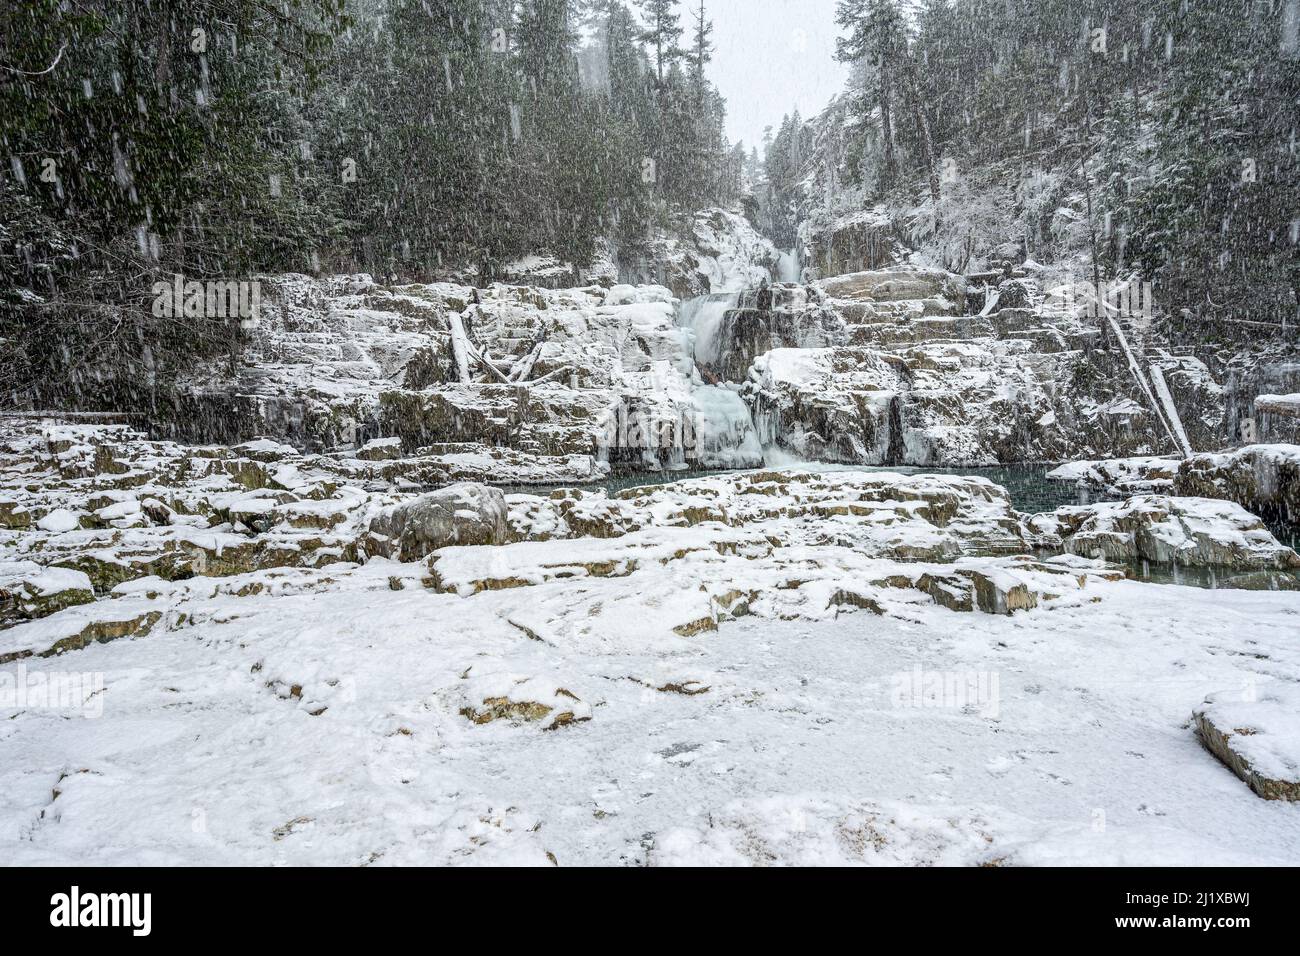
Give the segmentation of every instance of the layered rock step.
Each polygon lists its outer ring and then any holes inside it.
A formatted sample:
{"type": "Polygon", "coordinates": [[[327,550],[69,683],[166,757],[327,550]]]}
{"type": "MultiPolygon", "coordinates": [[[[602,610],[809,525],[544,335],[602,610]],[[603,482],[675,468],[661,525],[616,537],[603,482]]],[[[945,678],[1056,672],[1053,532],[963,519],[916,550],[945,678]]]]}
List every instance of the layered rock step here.
{"type": "Polygon", "coordinates": [[[193,605],[220,595],[310,592],[375,562],[392,587],[422,586],[458,594],[527,591],[510,609],[510,623],[540,641],[568,640],[580,632],[598,640],[609,614],[643,621],[646,639],[692,638],[747,614],[818,619],[859,611],[905,614],[919,602],[958,611],[1008,614],[1092,601],[1096,584],[1136,574],[1140,560],[1159,568],[1198,567],[1277,576],[1294,570],[1300,559],[1235,503],[1193,498],[1155,497],[1026,517],[1013,509],[1006,490],[984,478],[852,471],[756,470],[618,491],[572,488],[537,494],[467,482],[430,490],[383,479],[440,458],[392,458],[401,441],[374,441],[355,455],[316,456],[270,440],[198,448],[154,441],[123,427],[47,426],[29,423],[8,431],[0,444],[0,495],[13,503],[11,527],[0,530],[0,662],[58,654],[90,645],[188,626],[193,605]]]}
{"type": "MultiPolygon", "coordinates": [[[[1097,448],[1155,452],[1163,447],[1163,434],[1121,357],[1096,351],[1096,329],[1024,278],[1004,280],[989,294],[980,291],[981,314],[966,314],[971,293],[962,277],[931,269],[896,267],[823,279],[808,291],[804,307],[781,307],[783,288],[778,286],[770,314],[737,308],[718,323],[712,370],[733,381],[741,381],[762,442],[807,459],[860,464],[975,465],[1075,458],[1097,448]]],[[[1170,389],[1203,440],[1223,423],[1222,394],[1202,364],[1189,357],[1162,359],[1170,389]]]]}

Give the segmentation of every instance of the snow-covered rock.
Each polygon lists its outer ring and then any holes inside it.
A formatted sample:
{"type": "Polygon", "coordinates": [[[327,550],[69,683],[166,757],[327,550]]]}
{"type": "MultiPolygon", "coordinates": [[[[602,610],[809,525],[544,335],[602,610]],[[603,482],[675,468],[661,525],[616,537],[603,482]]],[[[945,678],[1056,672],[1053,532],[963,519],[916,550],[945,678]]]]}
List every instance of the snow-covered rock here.
{"type": "Polygon", "coordinates": [[[591,719],[592,707],[577,697],[573,692],[558,684],[557,679],[501,673],[467,677],[466,686],[460,689],[465,702],[459,713],[478,725],[498,720],[542,723],[543,729],[550,730],[591,719]]]}
{"type": "Polygon", "coordinates": [[[16,620],[44,617],[69,607],[90,603],[95,597],[89,578],[83,572],[61,567],[44,567],[33,560],[0,561],[0,626],[16,620]]]}
{"type": "Polygon", "coordinates": [[[1122,501],[1060,508],[1054,513],[1034,516],[1029,522],[1030,529],[1047,537],[1073,555],[1130,563],[1142,561],[1168,566],[1290,570],[1300,569],[1300,555],[1278,542],[1259,518],[1233,502],[1200,498],[1141,495],[1122,501]]]}
{"type": "Polygon", "coordinates": [[[831,299],[872,302],[889,302],[943,298],[959,307],[965,302],[965,279],[941,270],[912,267],[892,267],[887,269],[834,276],[820,280],[820,286],[831,299]]]}
{"type": "Polygon", "coordinates": [[[1138,457],[1131,458],[1068,462],[1050,471],[1046,477],[1051,480],[1070,481],[1109,496],[1124,497],[1139,494],[1171,494],[1180,464],[1179,459],[1163,457],[1138,457]]]}
{"type": "Polygon", "coordinates": [[[483,485],[466,483],[453,485],[386,509],[371,519],[365,546],[370,554],[382,554],[401,561],[415,561],[441,548],[456,545],[498,545],[506,543],[510,536],[506,501],[500,490],[483,485]]]}
{"type": "Polygon", "coordinates": [[[757,287],[762,280],[774,281],[779,278],[781,253],[741,215],[728,210],[712,208],[698,211],[678,236],[667,233],[651,238],[648,257],[640,263],[625,263],[625,269],[636,282],[661,284],[670,288],[675,296],[684,300],[707,294],[757,287]]]}
{"type": "MultiPolygon", "coordinates": [[[[768,470],[610,492],[587,488],[506,496],[509,543],[443,547],[418,563],[362,553],[373,520],[421,499],[400,469],[452,453],[373,461],[272,447],[181,446],[125,432],[6,425],[0,440],[0,497],[38,516],[60,507],[87,516],[86,526],[55,533],[29,523],[0,531],[5,582],[59,574],[92,601],[0,626],[0,853],[11,863],[418,863],[661,864],[719,862],[1004,865],[1047,863],[1283,863],[1300,850],[1300,829],[1187,745],[1186,714],[1208,692],[1260,680],[1263,700],[1300,677],[1290,646],[1300,593],[1198,589],[1139,583],[1091,558],[1031,553],[1041,538],[990,481],[958,476],[768,470]],[[177,741],[204,760],[175,760],[177,741]],[[1105,832],[1095,828],[1097,806],[1109,807],[1105,832]]],[[[1254,716],[1244,739],[1289,754],[1282,709],[1254,716]]]]}
{"type": "Polygon", "coordinates": [[[1180,464],[1173,488],[1177,494],[1219,498],[1239,503],[1255,512],[1300,525],[1300,445],[1273,444],[1248,446],[1229,453],[1196,455],[1180,464]]]}
{"type": "Polygon", "coordinates": [[[1300,684],[1287,681],[1272,681],[1256,686],[1253,682],[1248,692],[1238,690],[1215,694],[1194,710],[1193,717],[1199,737],[1203,744],[1258,795],[1267,800],[1300,801],[1300,684]]]}

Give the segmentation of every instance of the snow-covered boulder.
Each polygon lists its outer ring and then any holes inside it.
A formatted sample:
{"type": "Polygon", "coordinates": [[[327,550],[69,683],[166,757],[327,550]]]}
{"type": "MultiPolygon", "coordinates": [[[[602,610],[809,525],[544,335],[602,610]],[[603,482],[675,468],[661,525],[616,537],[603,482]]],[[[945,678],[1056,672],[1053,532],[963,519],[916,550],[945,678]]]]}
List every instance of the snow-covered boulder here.
{"type": "Polygon", "coordinates": [[[1084,506],[1069,506],[1028,519],[1029,528],[1072,554],[1118,562],[1150,562],[1157,565],[1210,568],[1300,570],[1300,554],[1279,543],[1259,518],[1235,503],[1201,498],[1142,495],[1119,502],[1105,502],[1084,506]]]}
{"type": "Polygon", "coordinates": [[[1174,484],[1175,493],[1234,501],[1261,514],[1300,524],[1300,445],[1273,444],[1249,446],[1229,453],[1196,455],[1181,463],[1174,484]]]}
{"type": "Polygon", "coordinates": [[[1280,680],[1255,687],[1250,694],[1240,690],[1213,695],[1193,711],[1193,718],[1201,743],[1261,797],[1270,800],[1300,801],[1300,685],[1280,680]]]}
{"type": "Polygon", "coordinates": [[[1137,494],[1172,493],[1180,462],[1176,457],[1142,457],[1069,462],[1050,471],[1046,477],[1052,480],[1074,482],[1082,487],[1115,497],[1126,497],[1137,494]]]}
{"type": "Polygon", "coordinates": [[[16,620],[33,619],[48,616],[66,608],[93,602],[94,594],[90,579],[81,571],[57,567],[45,568],[33,561],[20,560],[0,563],[0,625],[16,620]]]}
{"type": "Polygon", "coordinates": [[[506,543],[510,538],[506,500],[501,490],[478,484],[465,483],[451,486],[383,510],[371,520],[364,546],[368,552],[409,562],[418,560],[441,548],[457,545],[496,545],[506,543]]]}
{"type": "Polygon", "coordinates": [[[1300,442],[1300,392],[1286,394],[1263,394],[1256,397],[1254,403],[1259,439],[1268,442],[1300,442]]]}

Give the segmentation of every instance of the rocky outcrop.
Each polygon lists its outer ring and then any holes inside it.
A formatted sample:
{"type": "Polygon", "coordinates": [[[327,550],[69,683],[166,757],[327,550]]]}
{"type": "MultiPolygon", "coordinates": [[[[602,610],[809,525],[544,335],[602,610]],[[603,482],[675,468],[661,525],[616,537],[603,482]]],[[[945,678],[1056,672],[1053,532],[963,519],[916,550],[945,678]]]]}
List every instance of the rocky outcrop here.
{"type": "Polygon", "coordinates": [[[1283,395],[1263,395],[1257,396],[1254,403],[1257,432],[1261,441],[1272,443],[1300,443],[1300,393],[1283,395]]]}
{"type": "Polygon", "coordinates": [[[1201,743],[1264,800],[1300,801],[1300,685],[1275,681],[1241,690],[1213,695],[1193,711],[1192,717],[1201,743]]]}
{"type": "MultiPolygon", "coordinates": [[[[753,323],[742,309],[722,323],[747,334],[729,336],[740,362],[748,358],[748,341],[779,346],[753,360],[745,393],[763,441],[805,458],[867,464],[972,465],[1079,458],[1097,450],[1152,454],[1172,448],[1121,354],[1099,348],[1095,329],[1080,318],[1062,295],[1044,295],[1031,277],[1006,282],[1009,306],[994,300],[979,315],[964,314],[965,280],[939,270],[899,266],[820,280],[818,310],[839,315],[843,331],[827,320],[819,323],[829,342],[796,342],[797,351],[753,323]]],[[[1223,394],[1204,365],[1192,357],[1161,357],[1164,378],[1193,440],[1205,443],[1224,429],[1223,394]]],[[[767,322],[777,328],[790,321],[775,316],[767,322]]]]}
{"type": "Polygon", "coordinates": [[[709,360],[699,364],[724,381],[744,382],[757,358],[774,349],[787,348],[810,349],[827,347],[842,343],[846,338],[844,321],[837,311],[821,306],[806,306],[794,308],[775,308],[769,311],[747,308],[731,309],[724,314],[708,351],[709,360]]]}
{"type": "Polygon", "coordinates": [[[1251,445],[1229,453],[1196,455],[1181,463],[1174,481],[1174,493],[1233,501],[1260,515],[1294,524],[1300,524],[1300,445],[1251,445]]]}
{"type": "Polygon", "coordinates": [[[501,545],[511,539],[505,496],[497,489],[478,484],[457,484],[388,508],[371,519],[364,546],[368,554],[377,554],[403,561],[416,561],[443,547],[462,545],[501,545]]]}
{"type": "Polygon", "coordinates": [[[966,288],[962,278],[940,270],[901,266],[881,270],[861,272],[835,276],[821,280],[820,286],[831,299],[874,303],[944,299],[959,311],[964,307],[966,288]]]}
{"type": "Polygon", "coordinates": [[[80,571],[57,567],[45,568],[33,561],[0,562],[0,626],[14,621],[40,618],[70,607],[92,602],[95,597],[89,576],[80,571]]]}
{"type": "Polygon", "coordinates": [[[1123,501],[1068,507],[1029,519],[1030,530],[1043,536],[1039,545],[1084,557],[1123,563],[1149,562],[1156,565],[1251,570],[1300,570],[1300,554],[1279,543],[1258,517],[1232,502],[1142,494],[1123,501]]]}
{"type": "Polygon", "coordinates": [[[1069,462],[1054,469],[1045,476],[1050,480],[1074,482],[1081,487],[1109,497],[1121,498],[1144,494],[1173,494],[1175,480],[1181,463],[1179,459],[1160,457],[1142,457],[1069,462]]]}
{"type": "Polygon", "coordinates": [[[623,263],[624,278],[629,282],[664,285],[679,299],[686,300],[711,293],[755,288],[765,279],[769,281],[778,276],[780,252],[742,216],[727,210],[714,208],[698,211],[678,234],[664,232],[650,239],[646,253],[640,260],[623,263]]]}
{"type": "Polygon", "coordinates": [[[866,210],[821,222],[805,222],[800,231],[806,248],[805,268],[820,276],[835,276],[892,266],[904,258],[906,251],[889,217],[866,210]]]}

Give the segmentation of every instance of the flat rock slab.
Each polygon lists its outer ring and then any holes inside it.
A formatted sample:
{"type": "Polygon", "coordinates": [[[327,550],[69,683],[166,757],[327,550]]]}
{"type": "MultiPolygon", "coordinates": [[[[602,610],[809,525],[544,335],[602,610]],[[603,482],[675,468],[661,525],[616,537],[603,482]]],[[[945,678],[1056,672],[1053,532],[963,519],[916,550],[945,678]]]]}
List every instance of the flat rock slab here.
{"type": "Polygon", "coordinates": [[[1212,696],[1192,713],[1201,742],[1263,799],[1300,801],[1300,684],[1276,682],[1265,685],[1257,690],[1226,692],[1212,696]]]}

